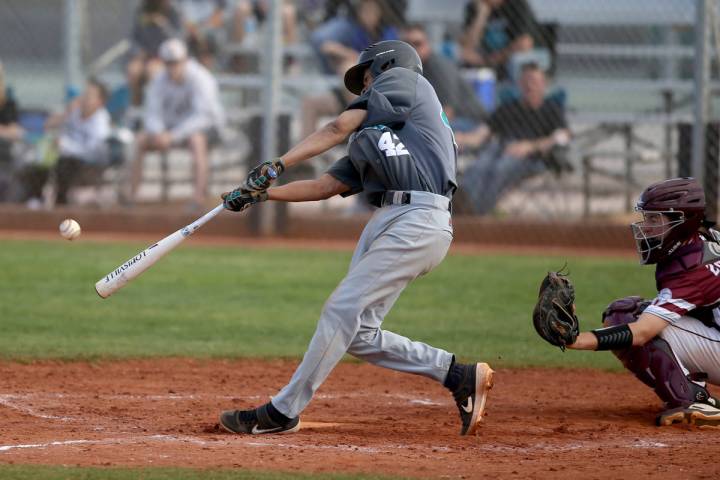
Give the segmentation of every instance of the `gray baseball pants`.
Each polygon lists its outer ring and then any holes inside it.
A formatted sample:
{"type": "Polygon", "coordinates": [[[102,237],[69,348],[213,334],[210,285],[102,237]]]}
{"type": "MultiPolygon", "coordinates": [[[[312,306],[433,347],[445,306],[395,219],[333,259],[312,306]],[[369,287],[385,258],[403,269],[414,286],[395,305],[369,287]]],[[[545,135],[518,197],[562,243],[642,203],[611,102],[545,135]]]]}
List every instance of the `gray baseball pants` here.
{"type": "Polygon", "coordinates": [[[420,375],[444,382],[452,361],[452,354],[420,342],[416,342],[380,328],[384,318],[409,282],[430,271],[440,263],[445,256],[452,240],[452,230],[447,198],[427,192],[411,192],[411,204],[402,205],[392,204],[376,210],[363,232],[353,256],[348,273],[324,305],[316,330],[302,361],[289,382],[271,401],[277,410],[291,418],[297,416],[307,406],[315,392],[346,353],[376,365],[391,369],[420,375]]]}

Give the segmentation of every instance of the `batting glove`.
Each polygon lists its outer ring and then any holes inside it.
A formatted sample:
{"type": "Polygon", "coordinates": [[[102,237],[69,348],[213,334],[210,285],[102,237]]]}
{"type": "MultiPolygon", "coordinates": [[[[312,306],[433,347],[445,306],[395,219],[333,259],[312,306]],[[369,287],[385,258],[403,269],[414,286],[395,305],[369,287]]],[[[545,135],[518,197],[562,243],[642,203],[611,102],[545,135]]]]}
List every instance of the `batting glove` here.
{"type": "Polygon", "coordinates": [[[268,189],[277,178],[285,169],[283,161],[279,158],[271,161],[266,161],[253,168],[249,173],[241,188],[247,191],[263,191],[268,189]]]}
{"type": "Polygon", "coordinates": [[[240,212],[245,210],[254,204],[268,200],[268,195],[266,191],[254,192],[245,191],[242,187],[229,192],[223,193],[222,196],[224,208],[235,212],[240,212]]]}

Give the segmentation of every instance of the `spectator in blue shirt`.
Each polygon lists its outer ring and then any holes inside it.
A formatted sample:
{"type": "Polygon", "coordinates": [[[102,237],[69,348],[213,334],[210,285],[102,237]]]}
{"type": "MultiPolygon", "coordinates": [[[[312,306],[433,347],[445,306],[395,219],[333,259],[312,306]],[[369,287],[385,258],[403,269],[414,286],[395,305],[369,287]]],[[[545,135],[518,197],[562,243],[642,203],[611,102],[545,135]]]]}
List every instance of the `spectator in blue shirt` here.
{"type": "Polygon", "coordinates": [[[542,35],[540,27],[529,5],[527,0],[470,0],[466,6],[461,57],[462,62],[469,67],[486,67],[495,69],[498,79],[502,80],[511,77],[514,81],[518,75],[513,76],[519,68],[512,59],[519,55],[521,63],[535,61],[545,68],[549,67],[549,54],[545,48],[545,40],[542,35]],[[534,58],[528,58],[531,53],[534,58]]]}
{"type": "Polygon", "coordinates": [[[339,73],[345,71],[344,67],[350,63],[354,63],[362,50],[368,46],[379,41],[398,39],[398,32],[396,26],[387,23],[384,17],[383,3],[379,0],[360,0],[357,9],[349,15],[343,15],[333,18],[320,26],[311,36],[311,42],[323,61],[323,67],[327,73],[339,73]]]}

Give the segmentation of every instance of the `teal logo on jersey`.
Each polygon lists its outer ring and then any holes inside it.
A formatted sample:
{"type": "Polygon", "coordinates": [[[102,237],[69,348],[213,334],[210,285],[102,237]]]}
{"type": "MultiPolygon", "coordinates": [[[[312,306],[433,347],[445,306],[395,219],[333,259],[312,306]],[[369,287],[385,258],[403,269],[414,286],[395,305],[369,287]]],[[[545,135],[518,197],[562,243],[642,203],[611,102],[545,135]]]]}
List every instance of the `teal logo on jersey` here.
{"type": "Polygon", "coordinates": [[[451,129],[449,121],[444,111],[441,111],[441,118],[445,126],[446,126],[451,129]]]}
{"type": "Polygon", "coordinates": [[[447,117],[444,111],[441,110],[441,118],[444,125],[450,130],[452,138],[454,144],[456,149],[458,148],[455,138],[454,133],[447,117]]]}

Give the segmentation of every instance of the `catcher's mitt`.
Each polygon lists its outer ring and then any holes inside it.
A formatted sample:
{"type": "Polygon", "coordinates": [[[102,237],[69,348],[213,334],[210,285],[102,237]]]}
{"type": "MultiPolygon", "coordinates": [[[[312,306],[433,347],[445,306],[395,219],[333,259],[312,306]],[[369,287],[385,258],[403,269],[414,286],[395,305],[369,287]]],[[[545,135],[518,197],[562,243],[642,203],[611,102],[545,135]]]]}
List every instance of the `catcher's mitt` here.
{"type": "Polygon", "coordinates": [[[559,272],[548,272],[547,276],[543,279],[540,288],[538,301],[533,312],[533,323],[536,330],[541,337],[551,344],[564,350],[566,345],[574,343],[579,333],[579,322],[575,314],[575,307],[574,302],[575,298],[574,287],[567,276],[559,272]]]}

